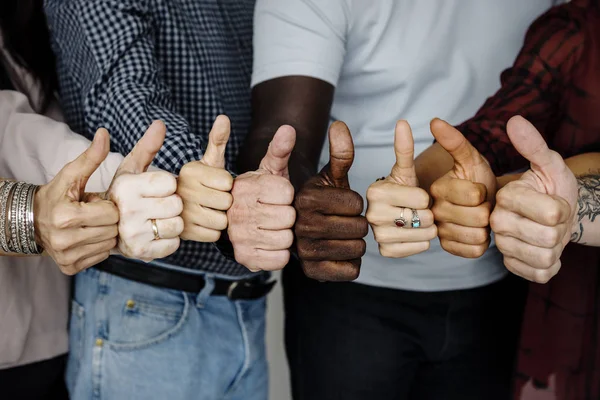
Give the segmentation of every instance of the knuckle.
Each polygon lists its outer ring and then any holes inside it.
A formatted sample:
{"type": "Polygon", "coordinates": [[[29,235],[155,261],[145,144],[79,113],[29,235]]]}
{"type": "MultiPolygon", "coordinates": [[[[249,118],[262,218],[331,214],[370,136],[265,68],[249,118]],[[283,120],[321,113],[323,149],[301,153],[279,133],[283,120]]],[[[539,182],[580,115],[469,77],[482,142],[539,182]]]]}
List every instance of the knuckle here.
{"type": "Polygon", "coordinates": [[[73,209],[66,207],[61,207],[54,212],[51,216],[51,224],[54,228],[58,230],[62,230],[67,229],[74,226],[74,218],[75,212],[73,209]]]}
{"type": "Polygon", "coordinates": [[[560,220],[560,210],[558,206],[559,205],[553,205],[553,206],[546,210],[545,211],[543,217],[546,223],[552,226],[558,225],[560,220]]]}
{"type": "Polygon", "coordinates": [[[534,269],[532,280],[537,283],[541,284],[545,284],[549,282],[553,275],[552,274],[549,270],[544,270],[536,269],[535,271],[534,269]]]}
{"type": "Polygon", "coordinates": [[[484,193],[478,187],[474,187],[464,193],[465,197],[465,200],[469,206],[477,206],[481,204],[485,199],[484,193]]]}
{"type": "Polygon", "coordinates": [[[485,229],[475,229],[471,234],[473,243],[477,245],[482,245],[486,243],[488,241],[489,237],[489,232],[485,229]]]}
{"type": "Polygon", "coordinates": [[[369,231],[369,224],[366,218],[361,216],[357,221],[357,232],[360,236],[361,238],[367,236],[367,235],[369,231]]]}
{"type": "Polygon", "coordinates": [[[221,231],[217,230],[212,230],[212,229],[206,233],[204,242],[212,243],[216,242],[220,239],[221,233],[221,231]]]}
{"type": "Polygon", "coordinates": [[[392,247],[387,245],[388,244],[380,244],[379,247],[379,251],[381,255],[382,256],[388,258],[394,258],[397,253],[393,249],[392,247]]]}
{"type": "Polygon", "coordinates": [[[485,207],[478,207],[476,212],[474,213],[473,217],[473,221],[476,227],[486,227],[489,225],[490,221],[490,212],[489,208],[485,207]]]}
{"type": "Polygon", "coordinates": [[[556,258],[554,252],[550,249],[543,249],[539,255],[538,254],[538,259],[542,267],[542,268],[547,269],[549,268],[556,262],[556,258]]]}
{"type": "Polygon", "coordinates": [[[511,197],[509,188],[509,183],[507,186],[499,190],[496,194],[496,206],[500,205],[501,206],[502,206],[506,205],[509,200],[510,196],[511,197]]]}
{"type": "Polygon", "coordinates": [[[131,241],[138,234],[138,230],[134,224],[126,223],[123,222],[119,224],[119,235],[121,239],[122,240],[127,243],[131,241]]]}
{"type": "Polygon", "coordinates": [[[364,200],[360,194],[354,191],[349,190],[348,193],[348,197],[347,199],[349,204],[354,206],[356,209],[358,213],[363,213],[362,212],[364,208],[364,200]]]}
{"type": "Polygon", "coordinates": [[[285,202],[289,204],[293,204],[295,192],[294,188],[291,183],[287,179],[283,178],[284,180],[283,184],[282,184],[280,189],[285,202]]]}
{"type": "Polygon", "coordinates": [[[175,235],[178,236],[182,234],[185,228],[185,226],[184,221],[182,217],[178,216],[178,217],[173,218],[173,230],[175,235]]]}
{"type": "Polygon", "coordinates": [[[501,232],[500,231],[502,230],[503,220],[500,214],[496,211],[495,211],[490,214],[489,222],[492,229],[492,230],[501,232]]]}
{"type": "Polygon", "coordinates": [[[292,228],[294,225],[296,221],[296,211],[292,206],[288,206],[282,211],[281,216],[282,224],[286,229],[288,228],[292,228]]]}
{"type": "Polygon", "coordinates": [[[222,192],[222,207],[227,210],[228,210],[232,207],[234,200],[234,198],[232,194],[227,192],[222,192]]]}
{"type": "Polygon", "coordinates": [[[370,186],[367,190],[366,196],[368,201],[371,202],[378,202],[382,201],[383,198],[385,198],[385,190],[382,186],[381,184],[375,183],[370,186]]]}
{"type": "Polygon", "coordinates": [[[294,202],[294,206],[298,213],[299,214],[313,209],[315,202],[315,198],[313,192],[310,190],[303,189],[305,190],[300,191],[294,202]]]}
{"type": "Polygon", "coordinates": [[[272,270],[278,270],[282,269],[289,263],[290,257],[290,252],[288,251],[280,251],[282,252],[277,252],[273,257],[273,266],[272,270]]]}
{"type": "Polygon", "coordinates": [[[282,240],[282,245],[283,249],[288,249],[293,245],[294,239],[294,235],[291,229],[289,229],[281,232],[283,237],[282,240]]]}
{"type": "Polygon", "coordinates": [[[319,226],[311,221],[311,219],[304,216],[299,216],[294,227],[295,234],[299,237],[311,237],[320,230],[319,226]]]}
{"type": "Polygon", "coordinates": [[[49,243],[52,250],[58,253],[62,253],[66,251],[68,248],[70,244],[66,237],[62,235],[52,235],[49,239],[49,243]]]}
{"type": "Polygon", "coordinates": [[[185,180],[190,179],[194,174],[194,170],[197,163],[195,162],[189,162],[184,165],[181,169],[179,173],[179,178],[185,180]]]}
{"type": "Polygon", "coordinates": [[[181,197],[176,195],[170,196],[171,208],[172,211],[175,217],[179,215],[183,212],[183,208],[184,206],[183,201],[181,197]]]}
{"type": "Polygon", "coordinates": [[[544,230],[542,234],[542,238],[545,245],[549,247],[553,247],[557,245],[561,242],[560,234],[558,230],[556,229],[551,228],[549,229],[544,229],[544,230]]]}
{"type": "Polygon", "coordinates": [[[437,179],[430,187],[430,191],[431,195],[434,199],[441,198],[442,198],[447,188],[447,186],[444,180],[441,179],[437,179]]]}

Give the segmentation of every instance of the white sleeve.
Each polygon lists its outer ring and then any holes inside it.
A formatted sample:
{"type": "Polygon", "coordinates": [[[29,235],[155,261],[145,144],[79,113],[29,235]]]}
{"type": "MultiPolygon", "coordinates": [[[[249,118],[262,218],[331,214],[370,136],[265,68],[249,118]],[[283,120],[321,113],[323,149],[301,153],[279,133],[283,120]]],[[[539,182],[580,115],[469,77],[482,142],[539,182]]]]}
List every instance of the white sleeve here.
{"type": "MultiPolygon", "coordinates": [[[[88,148],[90,141],[83,137],[71,131],[66,124],[35,113],[25,95],[14,91],[0,91],[0,177],[13,179],[35,184],[47,184],[69,162],[75,159],[88,148]]],[[[90,192],[101,192],[107,189],[118,167],[123,159],[122,155],[115,153],[110,153],[106,160],[90,178],[86,190],[90,192]]]]}
{"type": "Polygon", "coordinates": [[[252,79],[252,86],[279,77],[296,75],[313,77],[328,82],[336,87],[344,59],[349,17],[349,7],[345,0],[257,0],[254,18],[254,65],[252,79]]]}

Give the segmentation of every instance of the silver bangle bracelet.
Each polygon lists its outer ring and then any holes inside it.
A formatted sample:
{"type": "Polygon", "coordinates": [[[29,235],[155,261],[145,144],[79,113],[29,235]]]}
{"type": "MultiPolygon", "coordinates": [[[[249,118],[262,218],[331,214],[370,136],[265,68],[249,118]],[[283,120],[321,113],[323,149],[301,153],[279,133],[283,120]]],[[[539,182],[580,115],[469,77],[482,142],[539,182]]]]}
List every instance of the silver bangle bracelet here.
{"type": "Polygon", "coordinates": [[[25,254],[30,254],[30,250],[28,237],[27,220],[27,206],[28,204],[27,199],[30,189],[30,185],[25,184],[23,188],[19,195],[18,200],[18,219],[17,223],[18,229],[19,247],[21,248],[21,252],[25,254]]]}
{"type": "Polygon", "coordinates": [[[18,182],[12,194],[12,197],[10,205],[10,212],[11,218],[10,222],[11,236],[11,240],[9,243],[9,249],[14,253],[21,254],[23,253],[20,242],[19,231],[19,201],[20,195],[24,187],[25,183],[21,182],[18,182]]]}
{"type": "Polygon", "coordinates": [[[0,184],[0,246],[4,252],[9,252],[21,254],[40,254],[42,251],[35,240],[34,199],[38,186],[24,183],[25,182],[8,182],[2,181],[0,184]]]}
{"type": "Polygon", "coordinates": [[[8,199],[10,193],[12,189],[16,184],[15,182],[3,182],[3,186],[0,190],[0,246],[3,252],[7,253],[10,251],[8,245],[7,233],[6,230],[9,223],[10,218],[7,207],[8,199]]]}
{"type": "Polygon", "coordinates": [[[32,185],[30,187],[28,199],[27,204],[27,218],[28,234],[30,253],[33,254],[39,254],[44,250],[39,247],[36,241],[35,234],[34,204],[35,195],[39,187],[40,186],[32,185]]]}

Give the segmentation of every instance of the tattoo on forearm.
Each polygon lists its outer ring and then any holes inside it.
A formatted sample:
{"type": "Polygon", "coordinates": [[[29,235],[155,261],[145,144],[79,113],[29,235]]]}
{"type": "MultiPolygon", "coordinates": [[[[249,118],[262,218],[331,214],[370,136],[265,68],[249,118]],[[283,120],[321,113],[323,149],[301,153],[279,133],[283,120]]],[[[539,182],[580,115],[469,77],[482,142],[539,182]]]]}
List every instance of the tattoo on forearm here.
{"type": "Polygon", "coordinates": [[[584,244],[581,240],[584,233],[584,219],[587,221],[594,222],[597,216],[600,215],[600,174],[597,173],[577,178],[579,188],[578,195],[578,225],[572,234],[571,241],[584,244]]]}

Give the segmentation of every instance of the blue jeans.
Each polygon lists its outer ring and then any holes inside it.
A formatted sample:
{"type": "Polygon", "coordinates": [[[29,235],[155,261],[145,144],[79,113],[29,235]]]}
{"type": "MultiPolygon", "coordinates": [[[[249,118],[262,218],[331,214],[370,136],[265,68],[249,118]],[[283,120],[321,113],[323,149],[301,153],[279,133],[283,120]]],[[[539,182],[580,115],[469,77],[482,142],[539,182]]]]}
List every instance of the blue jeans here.
{"type": "Polygon", "coordinates": [[[148,399],[173,400],[265,400],[268,396],[268,369],[265,350],[265,299],[232,301],[225,296],[209,296],[213,286],[213,280],[207,277],[207,284],[200,294],[194,294],[159,288],[124,279],[92,268],[77,274],[70,326],[70,351],[67,369],[67,383],[72,400],[91,399],[122,400],[148,399]]]}

